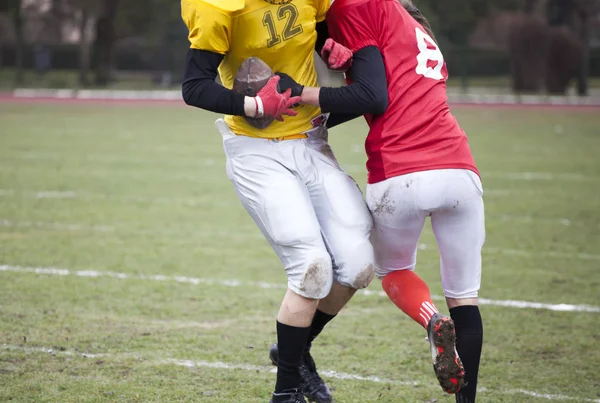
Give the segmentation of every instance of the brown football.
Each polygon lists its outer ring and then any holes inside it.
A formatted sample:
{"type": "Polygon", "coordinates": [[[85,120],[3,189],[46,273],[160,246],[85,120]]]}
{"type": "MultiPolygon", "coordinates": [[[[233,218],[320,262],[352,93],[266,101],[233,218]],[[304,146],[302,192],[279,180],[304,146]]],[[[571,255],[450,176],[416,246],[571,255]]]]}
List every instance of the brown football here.
{"type": "MultiPolygon", "coordinates": [[[[257,57],[251,57],[243,61],[235,76],[233,90],[241,94],[251,97],[256,96],[259,91],[266,85],[268,81],[274,74],[272,70],[267,64],[257,57]]],[[[261,118],[255,118],[245,117],[249,124],[256,128],[261,130],[266,128],[272,123],[274,119],[269,117],[261,118]]]]}

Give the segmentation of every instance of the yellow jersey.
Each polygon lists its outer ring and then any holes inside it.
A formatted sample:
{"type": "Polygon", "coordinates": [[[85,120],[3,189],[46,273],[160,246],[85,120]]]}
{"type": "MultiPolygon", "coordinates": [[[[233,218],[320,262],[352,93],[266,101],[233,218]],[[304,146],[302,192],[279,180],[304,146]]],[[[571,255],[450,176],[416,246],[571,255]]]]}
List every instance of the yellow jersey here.
{"type": "MultiPolygon", "coordinates": [[[[219,67],[219,76],[224,86],[229,89],[233,88],[234,77],[242,62],[249,57],[258,57],[270,66],[273,71],[286,73],[301,85],[317,87],[317,76],[314,64],[314,50],[317,36],[315,25],[325,19],[331,0],[295,0],[282,4],[271,4],[263,0],[181,0],[182,17],[188,28],[191,48],[224,54],[224,58],[219,67]]],[[[284,116],[284,122],[275,121],[265,129],[261,130],[253,127],[241,116],[226,116],[225,119],[233,133],[254,137],[277,138],[300,134],[312,128],[311,120],[320,114],[319,108],[307,105],[301,105],[297,108],[298,116],[284,116]]]]}

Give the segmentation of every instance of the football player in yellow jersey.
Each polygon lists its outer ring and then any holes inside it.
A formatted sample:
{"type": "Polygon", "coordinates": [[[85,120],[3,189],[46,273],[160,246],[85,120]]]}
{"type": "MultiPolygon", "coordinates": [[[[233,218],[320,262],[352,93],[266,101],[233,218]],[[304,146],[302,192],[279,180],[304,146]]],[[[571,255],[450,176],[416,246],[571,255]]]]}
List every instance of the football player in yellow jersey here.
{"type": "MultiPolygon", "coordinates": [[[[182,0],[183,17],[190,30],[189,38],[192,49],[208,51],[223,55],[218,71],[223,85],[227,88],[232,89],[235,74],[243,61],[252,56],[258,57],[275,71],[287,74],[303,85],[317,85],[317,76],[312,59],[317,35],[316,30],[316,22],[324,19],[330,0],[315,0],[273,1],[280,5],[272,5],[263,0],[248,0],[240,4],[243,8],[232,11],[226,11],[207,3],[221,3],[217,0],[205,2],[201,0],[182,0]]],[[[311,129],[311,120],[320,114],[319,108],[311,106],[299,106],[297,116],[285,118],[285,122],[275,122],[265,129],[259,130],[247,123],[243,116],[227,115],[225,121],[233,132],[253,137],[270,138],[279,138],[298,135],[311,129]]]]}
{"type": "MultiPolygon", "coordinates": [[[[314,51],[324,44],[326,38],[318,38],[318,32],[328,33],[323,21],[331,0],[181,0],[182,16],[189,30],[190,47],[183,88],[184,100],[190,105],[226,115],[225,121],[219,118],[215,124],[222,135],[227,164],[227,173],[240,200],[282,262],[288,278],[288,289],[282,302],[277,319],[277,357],[271,357],[278,365],[276,386],[271,402],[306,402],[303,395],[318,403],[332,402],[332,394],[318,374],[310,353],[311,343],[358,289],[367,287],[374,276],[373,251],[369,238],[372,220],[358,185],[340,167],[327,143],[327,116],[320,115],[319,108],[303,106],[293,111],[288,108],[298,100],[288,94],[279,94],[274,88],[280,76],[276,76],[253,98],[231,91],[234,76],[243,61],[250,56],[261,58],[276,72],[281,72],[282,82],[288,77],[303,85],[316,86],[314,51]],[[281,117],[285,119],[260,130],[247,123],[245,117],[281,117]],[[214,83],[218,73],[224,86],[214,83]]],[[[291,95],[299,95],[302,89],[295,86],[291,95]]]]}

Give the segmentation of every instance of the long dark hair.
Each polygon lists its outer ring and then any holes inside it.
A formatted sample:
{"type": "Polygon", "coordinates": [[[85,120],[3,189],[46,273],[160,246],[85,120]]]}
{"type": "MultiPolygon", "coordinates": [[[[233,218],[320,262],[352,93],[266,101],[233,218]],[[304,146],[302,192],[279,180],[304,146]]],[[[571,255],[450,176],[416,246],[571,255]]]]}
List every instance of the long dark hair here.
{"type": "Polygon", "coordinates": [[[419,23],[420,23],[427,33],[434,41],[436,40],[433,31],[429,22],[421,12],[412,2],[412,0],[398,0],[399,2],[414,19],[419,23]]]}

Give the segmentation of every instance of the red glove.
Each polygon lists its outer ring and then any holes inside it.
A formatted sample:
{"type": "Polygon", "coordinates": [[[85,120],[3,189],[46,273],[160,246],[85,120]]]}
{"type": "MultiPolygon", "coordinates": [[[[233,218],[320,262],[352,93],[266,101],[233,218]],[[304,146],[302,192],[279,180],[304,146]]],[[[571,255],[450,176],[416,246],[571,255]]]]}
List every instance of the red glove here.
{"type": "Polygon", "coordinates": [[[300,97],[291,97],[291,89],[286,90],[283,94],[279,93],[277,89],[280,80],[280,76],[276,75],[271,77],[265,86],[260,90],[255,98],[257,105],[257,109],[256,118],[270,117],[283,122],[283,116],[296,116],[297,112],[290,108],[300,101],[300,97]]]}
{"type": "Polygon", "coordinates": [[[347,71],[351,67],[353,54],[351,50],[329,38],[326,41],[321,51],[321,57],[327,65],[329,69],[342,72],[347,71]]]}

